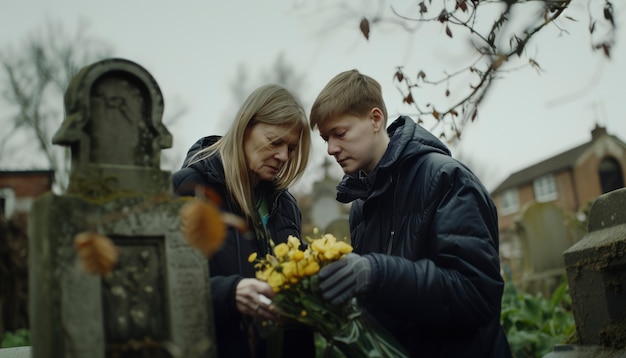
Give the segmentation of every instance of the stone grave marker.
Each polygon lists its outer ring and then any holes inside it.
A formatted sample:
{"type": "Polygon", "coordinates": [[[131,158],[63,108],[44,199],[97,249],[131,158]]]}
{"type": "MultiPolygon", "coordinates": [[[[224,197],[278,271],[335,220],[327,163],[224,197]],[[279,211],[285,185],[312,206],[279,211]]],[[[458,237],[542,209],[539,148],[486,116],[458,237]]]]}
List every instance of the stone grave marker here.
{"type": "Polygon", "coordinates": [[[584,230],[568,221],[567,214],[563,209],[552,202],[544,203],[535,203],[525,206],[516,227],[516,232],[521,242],[522,254],[522,269],[521,286],[523,291],[543,294],[547,297],[551,296],[553,291],[561,282],[566,273],[562,253],[584,236],[584,230]]]}
{"type": "Polygon", "coordinates": [[[30,358],[31,356],[31,348],[32,347],[29,346],[25,347],[20,347],[4,348],[0,348],[0,358],[30,358]]]}
{"type": "Polygon", "coordinates": [[[172,194],[170,172],[160,170],[161,149],[172,147],[172,137],[162,123],[163,99],[157,83],[147,71],[136,63],[122,59],[107,59],[83,68],[72,80],[65,94],[66,118],[53,139],[53,143],[70,147],[72,156],[70,181],[67,192],[62,195],[47,193],[35,201],[31,211],[29,267],[30,313],[32,357],[212,357],[216,355],[207,258],[187,245],[180,230],[179,211],[185,199],[176,199],[172,194]],[[78,263],[74,240],[76,234],[93,232],[110,238],[118,249],[119,259],[111,272],[103,277],[88,273],[78,263]]]}
{"type": "Polygon", "coordinates": [[[564,256],[570,290],[578,340],[576,344],[556,346],[554,351],[546,356],[551,358],[562,357],[626,357],[626,187],[599,196],[593,203],[589,213],[588,232],[582,239],[564,252],[564,256]]]}

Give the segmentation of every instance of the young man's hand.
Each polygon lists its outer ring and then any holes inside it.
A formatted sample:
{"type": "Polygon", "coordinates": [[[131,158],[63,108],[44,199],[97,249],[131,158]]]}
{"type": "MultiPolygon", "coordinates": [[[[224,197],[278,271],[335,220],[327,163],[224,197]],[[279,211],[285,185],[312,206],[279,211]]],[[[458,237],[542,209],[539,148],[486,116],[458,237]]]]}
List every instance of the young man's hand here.
{"type": "Polygon", "coordinates": [[[366,293],[371,285],[371,265],[368,258],[351,253],[341,259],[326,266],[321,269],[318,274],[320,282],[319,286],[322,293],[322,297],[327,300],[336,305],[342,304],[354,297],[361,294],[366,293]]]}

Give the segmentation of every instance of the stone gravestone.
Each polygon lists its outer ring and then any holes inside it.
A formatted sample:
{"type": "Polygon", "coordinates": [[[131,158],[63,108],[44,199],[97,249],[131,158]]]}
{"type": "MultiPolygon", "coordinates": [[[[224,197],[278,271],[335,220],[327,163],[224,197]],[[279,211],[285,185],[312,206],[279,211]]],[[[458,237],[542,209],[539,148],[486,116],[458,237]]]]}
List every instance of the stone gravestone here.
{"type": "Polygon", "coordinates": [[[579,340],[578,345],[567,345],[555,347],[555,351],[548,357],[626,357],[626,187],[600,196],[594,202],[589,212],[588,234],[580,241],[564,252],[564,256],[567,272],[577,333],[579,340]]]}
{"type": "Polygon", "coordinates": [[[520,239],[522,250],[522,268],[521,287],[524,292],[540,293],[549,298],[565,276],[565,266],[562,258],[563,252],[581,239],[585,233],[583,228],[573,223],[564,210],[552,202],[533,203],[524,207],[516,227],[516,233],[520,239]]]}
{"type": "Polygon", "coordinates": [[[30,346],[26,346],[28,347],[20,347],[4,348],[0,348],[0,358],[30,358],[31,356],[31,350],[32,350],[30,346]]]}
{"type": "Polygon", "coordinates": [[[31,211],[29,269],[31,343],[33,357],[207,357],[216,355],[207,258],[187,245],[180,230],[179,210],[184,201],[173,197],[171,190],[171,173],[160,170],[160,150],[171,147],[172,137],[162,123],[163,99],[157,83],[147,71],[136,63],[121,59],[108,59],[83,68],[72,80],[65,94],[66,119],[53,139],[54,143],[71,147],[72,158],[70,180],[67,192],[62,195],[47,193],[36,200],[31,211]],[[103,277],[85,272],[78,263],[73,239],[81,232],[94,232],[112,239],[119,252],[119,258],[111,273],[103,277]]]}

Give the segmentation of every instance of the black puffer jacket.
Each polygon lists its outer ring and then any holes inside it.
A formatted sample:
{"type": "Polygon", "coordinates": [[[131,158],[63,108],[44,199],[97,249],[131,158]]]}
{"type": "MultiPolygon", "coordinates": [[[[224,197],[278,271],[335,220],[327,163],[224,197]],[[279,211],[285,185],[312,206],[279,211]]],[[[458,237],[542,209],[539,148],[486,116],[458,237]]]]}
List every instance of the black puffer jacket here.
{"type": "Polygon", "coordinates": [[[503,282],[499,269],[497,212],[488,192],[470,170],[452,158],[444,144],[408,117],[400,117],[387,128],[392,141],[378,165],[369,176],[347,175],[338,186],[337,200],[345,203],[353,201],[350,217],[351,240],[356,253],[368,256],[372,264],[373,288],[361,301],[374,317],[393,333],[414,357],[507,357],[511,355],[504,333],[499,323],[503,282]]]}
{"type": "MultiPolygon", "coordinates": [[[[255,349],[255,353],[251,354],[249,346],[248,331],[250,320],[240,314],[236,307],[235,298],[235,288],[241,279],[255,277],[254,266],[246,260],[252,252],[264,253],[264,249],[255,238],[245,237],[235,230],[231,228],[222,247],[209,261],[211,280],[210,285],[213,303],[219,357],[265,357],[267,351],[264,340],[260,340],[258,334],[255,340],[258,344],[255,349]]],[[[199,184],[210,187],[223,198],[222,209],[244,217],[227,193],[224,171],[221,158],[217,155],[175,172],[173,176],[174,193],[183,196],[194,196],[195,186],[199,184]]],[[[301,213],[293,196],[286,190],[274,191],[268,183],[272,192],[269,211],[268,228],[275,243],[286,242],[289,234],[301,238],[301,213]]],[[[283,357],[299,356],[314,357],[314,350],[313,336],[311,331],[286,326],[284,336],[283,357]]],[[[200,149],[214,143],[220,137],[210,136],[199,140],[188,150],[188,158],[200,149]]]]}

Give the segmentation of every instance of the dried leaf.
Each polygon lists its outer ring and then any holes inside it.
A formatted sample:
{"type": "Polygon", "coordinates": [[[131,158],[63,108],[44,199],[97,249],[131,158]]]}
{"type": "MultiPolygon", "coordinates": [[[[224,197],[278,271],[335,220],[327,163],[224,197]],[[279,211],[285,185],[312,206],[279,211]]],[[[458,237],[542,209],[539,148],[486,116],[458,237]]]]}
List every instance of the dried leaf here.
{"type": "Polygon", "coordinates": [[[609,21],[614,28],[615,26],[613,15],[613,8],[611,3],[607,1],[607,3],[606,3],[603,11],[604,17],[605,19],[609,20],[609,21]]]}
{"type": "Polygon", "coordinates": [[[438,120],[440,115],[438,111],[434,110],[433,110],[432,114],[434,118],[438,120]]]}
{"type": "Polygon", "coordinates": [[[445,94],[446,98],[447,97],[451,94],[450,93],[449,89],[446,89],[445,94]]]}
{"type": "Polygon", "coordinates": [[[539,64],[535,60],[531,58],[530,60],[529,58],[529,62],[532,67],[540,71],[542,71],[542,69],[539,64]]]}
{"type": "Polygon", "coordinates": [[[359,26],[362,33],[364,37],[368,40],[369,40],[370,26],[369,21],[365,18],[363,18],[360,23],[359,26]]]}
{"type": "Polygon", "coordinates": [[[506,55],[499,55],[497,59],[491,64],[492,68],[497,70],[507,59],[506,55]]]}
{"type": "Polygon", "coordinates": [[[399,70],[398,70],[395,75],[396,79],[401,82],[402,80],[403,82],[404,77],[403,73],[399,70]]]}
{"type": "Polygon", "coordinates": [[[410,104],[414,103],[414,101],[412,97],[412,95],[410,92],[403,100],[404,103],[410,104]]]}
{"type": "Polygon", "coordinates": [[[418,77],[418,81],[420,79],[424,79],[426,78],[426,74],[421,70],[420,70],[417,77],[418,77]]]}
{"type": "Polygon", "coordinates": [[[247,221],[240,217],[234,214],[226,212],[222,212],[221,217],[222,217],[222,221],[228,226],[234,227],[236,229],[240,232],[247,232],[249,229],[247,221]]]}
{"type": "Polygon", "coordinates": [[[467,11],[467,5],[465,0],[457,0],[457,2],[455,6],[455,9],[461,8],[462,11],[465,12],[467,11]]]}
{"type": "Polygon", "coordinates": [[[426,6],[423,1],[418,4],[420,9],[419,12],[421,14],[423,14],[427,12],[428,10],[426,6]]]}
{"type": "Polygon", "coordinates": [[[442,23],[446,22],[448,19],[448,12],[444,9],[443,8],[438,17],[438,21],[442,23]]]}
{"type": "Polygon", "coordinates": [[[212,202],[218,206],[222,206],[222,198],[216,191],[211,188],[206,186],[198,185],[196,188],[196,197],[204,198],[212,202]]]}
{"type": "Polygon", "coordinates": [[[449,36],[451,38],[453,37],[452,33],[449,27],[449,26],[446,25],[446,31],[445,29],[447,36],[449,36]]]}
{"type": "Polygon", "coordinates": [[[222,213],[216,205],[210,202],[199,199],[193,199],[182,206],[180,212],[181,228],[186,239],[189,245],[202,252],[205,256],[210,257],[221,247],[226,236],[226,226],[222,217],[222,213]]]}
{"type": "Polygon", "coordinates": [[[92,232],[82,232],[75,236],[74,241],[74,247],[77,252],[81,267],[88,272],[96,275],[105,276],[111,272],[117,261],[119,255],[119,251],[108,237],[92,232]]]}

